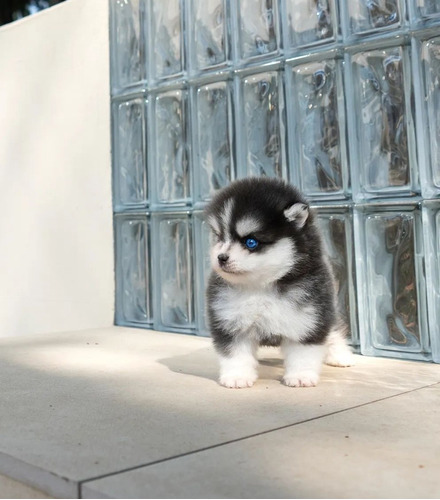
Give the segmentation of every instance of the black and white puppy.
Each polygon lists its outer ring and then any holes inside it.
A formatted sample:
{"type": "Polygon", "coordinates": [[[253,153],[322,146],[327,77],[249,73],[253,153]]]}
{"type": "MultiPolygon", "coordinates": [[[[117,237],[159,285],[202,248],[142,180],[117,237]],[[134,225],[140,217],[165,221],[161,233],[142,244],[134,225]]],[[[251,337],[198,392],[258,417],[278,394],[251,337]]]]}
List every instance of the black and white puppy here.
{"type": "Polygon", "coordinates": [[[287,386],[300,387],[315,386],[318,382],[323,361],[336,366],[350,366],[351,354],[338,320],[335,287],[330,265],[324,252],[321,238],[313,213],[305,199],[297,189],[281,180],[261,177],[243,179],[232,183],[217,193],[206,209],[206,219],[213,233],[211,256],[213,271],[210,277],[207,292],[208,317],[213,341],[220,360],[220,384],[232,388],[251,387],[257,378],[257,350],[259,346],[281,346],[285,361],[285,373],[283,381],[287,386]]]}

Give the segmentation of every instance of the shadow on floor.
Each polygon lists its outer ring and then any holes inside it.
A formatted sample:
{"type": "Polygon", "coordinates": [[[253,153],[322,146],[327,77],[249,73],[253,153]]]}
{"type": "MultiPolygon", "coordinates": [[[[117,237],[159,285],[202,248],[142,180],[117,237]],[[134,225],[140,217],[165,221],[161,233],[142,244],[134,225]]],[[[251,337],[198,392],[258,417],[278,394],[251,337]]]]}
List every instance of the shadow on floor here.
{"type": "MultiPolygon", "coordinates": [[[[218,362],[216,354],[212,348],[208,347],[187,354],[174,356],[157,360],[158,362],[166,367],[173,372],[183,374],[199,377],[217,382],[218,378],[218,362]]],[[[259,357],[259,379],[264,380],[281,380],[283,372],[283,363],[282,359],[274,357],[268,357],[267,354],[274,354],[276,350],[268,348],[267,350],[261,350],[259,357]]]]}
{"type": "Polygon", "coordinates": [[[186,354],[159,359],[158,362],[166,367],[173,372],[181,374],[190,375],[214,381],[217,381],[217,360],[215,354],[210,347],[196,350],[186,354]]]}

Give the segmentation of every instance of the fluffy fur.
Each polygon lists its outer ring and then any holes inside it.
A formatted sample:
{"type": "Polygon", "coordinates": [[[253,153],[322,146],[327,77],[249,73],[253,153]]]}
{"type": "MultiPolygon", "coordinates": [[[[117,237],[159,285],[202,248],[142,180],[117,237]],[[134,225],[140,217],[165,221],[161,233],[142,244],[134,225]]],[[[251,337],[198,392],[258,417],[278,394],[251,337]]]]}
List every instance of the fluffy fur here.
{"type": "Polygon", "coordinates": [[[262,345],[281,346],[285,361],[284,383],[289,386],[313,387],[318,382],[323,359],[334,366],[347,366],[351,364],[351,354],[337,317],[335,288],[330,266],[323,250],[320,234],[315,222],[315,217],[306,200],[297,189],[281,180],[265,178],[247,178],[232,183],[217,194],[206,209],[206,218],[212,230],[211,260],[213,271],[210,277],[207,292],[208,315],[212,337],[220,362],[220,384],[232,388],[251,387],[257,378],[257,348],[262,345]]]}

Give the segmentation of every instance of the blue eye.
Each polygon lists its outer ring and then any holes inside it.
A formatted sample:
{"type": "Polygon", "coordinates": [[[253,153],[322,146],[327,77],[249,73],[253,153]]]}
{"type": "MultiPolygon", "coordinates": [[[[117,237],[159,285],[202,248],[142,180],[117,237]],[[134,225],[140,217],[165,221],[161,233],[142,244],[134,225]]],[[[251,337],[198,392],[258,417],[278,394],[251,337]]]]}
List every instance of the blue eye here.
{"type": "Polygon", "coordinates": [[[245,246],[249,249],[251,250],[255,249],[258,245],[259,243],[256,239],[252,238],[247,238],[245,242],[245,246]]]}

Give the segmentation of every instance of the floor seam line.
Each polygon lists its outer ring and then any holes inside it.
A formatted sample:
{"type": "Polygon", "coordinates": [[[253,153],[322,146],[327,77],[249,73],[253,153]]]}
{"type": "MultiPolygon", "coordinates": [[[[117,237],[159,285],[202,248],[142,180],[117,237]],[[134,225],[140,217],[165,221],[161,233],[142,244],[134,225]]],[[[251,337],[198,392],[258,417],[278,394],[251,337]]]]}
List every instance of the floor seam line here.
{"type": "Polygon", "coordinates": [[[390,399],[435,386],[440,384],[440,381],[427,385],[394,394],[371,401],[321,415],[302,420],[291,424],[288,424],[249,435],[194,450],[139,465],[134,466],[120,470],[78,481],[81,490],[84,483],[106,478],[143,468],[152,466],[172,460],[181,458],[213,449],[243,441],[274,432],[282,430],[302,424],[321,419],[380,402],[390,399]]]}

